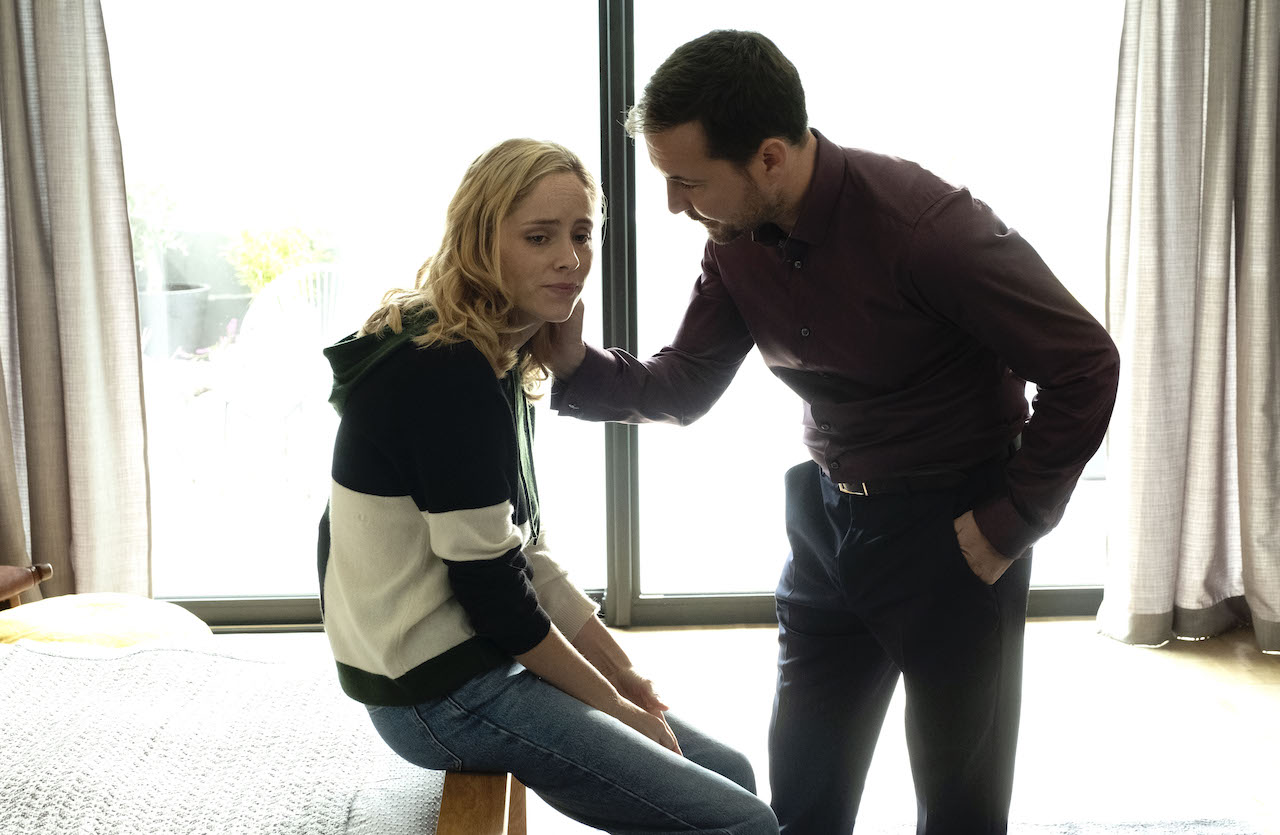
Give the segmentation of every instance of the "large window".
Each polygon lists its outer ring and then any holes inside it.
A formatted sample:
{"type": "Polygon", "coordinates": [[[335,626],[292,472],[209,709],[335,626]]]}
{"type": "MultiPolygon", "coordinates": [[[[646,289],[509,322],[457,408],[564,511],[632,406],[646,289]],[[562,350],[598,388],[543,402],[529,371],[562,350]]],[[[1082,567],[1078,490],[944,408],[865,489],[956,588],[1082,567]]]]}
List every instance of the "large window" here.
{"type": "MultiPolygon", "coordinates": [[[[329,372],[319,349],[357,327],[388,288],[411,286],[418,266],[437,246],[444,210],[468,163],[490,145],[516,134],[553,139],[576,149],[593,171],[599,167],[596,6],[592,2],[561,3],[533,14],[525,4],[347,3],[306,0],[200,3],[103,0],[137,252],[153,508],[153,576],[156,595],[213,597],[315,595],[316,530],[328,493],[328,472],[336,417],[326,402],[329,372]]],[[[539,422],[540,485],[547,520],[560,556],[582,586],[604,587],[603,429],[543,415],[539,422]]],[[[599,333],[598,269],[587,297],[599,333]]]]}
{"type": "MultiPolygon", "coordinates": [[[[676,46],[713,28],[755,29],[769,35],[796,64],[805,86],[811,124],[837,142],[915,160],[949,181],[965,185],[1032,243],[1067,287],[1100,321],[1104,314],[1105,237],[1115,77],[1123,4],[1115,0],[1094,0],[1069,6],[1010,0],[821,3],[790,5],[785,16],[763,3],[685,3],[667,0],[636,3],[636,88],[676,46]]],[[[782,523],[782,472],[808,455],[800,441],[801,403],[766,368],[754,350],[721,402],[692,428],[644,427],[640,430],[640,591],[646,595],[772,591],[787,547],[782,523]]],[[[637,155],[639,350],[645,356],[670,341],[697,275],[705,234],[698,224],[667,212],[663,180],[653,172],[641,146],[637,155]]],[[[1102,457],[1089,468],[1061,526],[1038,546],[1033,581],[1037,585],[1100,585],[1106,545],[1098,519],[1102,457]]]]}
{"type": "MultiPolygon", "coordinates": [[[[467,164],[489,145],[515,134],[554,139],[574,148],[596,172],[609,169],[601,154],[599,14],[634,7],[634,80],[639,88],[673,47],[714,27],[765,31],[796,62],[806,86],[811,123],[835,141],[913,159],[951,181],[965,184],[1027,238],[1086,307],[1101,319],[1111,124],[1121,0],[1087,0],[1069,7],[1012,0],[791,3],[785,16],[764,2],[490,2],[466,4],[289,0],[172,3],[159,0],[103,0],[138,262],[152,494],[154,589],[162,597],[314,596],[316,524],[324,507],[335,416],[326,403],[328,374],[319,349],[357,327],[387,288],[406,286],[437,243],[445,207],[467,164]]],[[[607,552],[606,516],[625,514],[626,501],[606,506],[605,428],[539,412],[537,457],[544,512],[559,556],[584,588],[604,588],[611,553],[632,597],[770,592],[784,556],[782,473],[807,455],[800,441],[801,403],[752,354],[717,408],[691,428],[648,426],[638,429],[638,550],[607,552]]],[[[601,281],[637,282],[638,353],[647,355],[670,340],[695,280],[705,235],[698,225],[667,213],[660,180],[640,146],[636,155],[635,215],[622,202],[610,207],[609,235],[635,224],[637,275],[595,275],[586,297],[590,340],[603,333],[601,281]]],[[[1105,550],[1100,531],[1091,530],[1105,469],[1102,456],[1092,464],[1059,531],[1039,545],[1034,584],[1097,585],[1105,550]]]]}

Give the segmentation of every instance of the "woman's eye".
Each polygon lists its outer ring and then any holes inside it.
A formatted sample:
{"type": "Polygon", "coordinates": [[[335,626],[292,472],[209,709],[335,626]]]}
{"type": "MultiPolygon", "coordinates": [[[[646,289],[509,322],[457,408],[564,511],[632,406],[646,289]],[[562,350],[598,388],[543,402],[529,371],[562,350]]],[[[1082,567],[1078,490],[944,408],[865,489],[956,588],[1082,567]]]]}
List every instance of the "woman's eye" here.
{"type": "Polygon", "coordinates": [[[526,237],[528,241],[536,245],[545,244],[549,236],[537,234],[539,235],[531,235],[526,237]]]}
{"type": "Polygon", "coordinates": [[[574,236],[575,241],[580,244],[585,243],[590,243],[591,239],[591,233],[579,233],[574,236]]]}

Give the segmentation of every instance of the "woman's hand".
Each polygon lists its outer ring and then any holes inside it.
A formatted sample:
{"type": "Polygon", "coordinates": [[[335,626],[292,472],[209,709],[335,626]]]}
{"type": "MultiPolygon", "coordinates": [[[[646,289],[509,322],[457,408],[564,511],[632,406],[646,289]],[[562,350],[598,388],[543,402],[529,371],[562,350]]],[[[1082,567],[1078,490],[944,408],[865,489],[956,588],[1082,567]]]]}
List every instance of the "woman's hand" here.
{"type": "MultiPolygon", "coordinates": [[[[682,755],[679,745],[663,717],[650,712],[627,697],[576,647],[566,640],[558,628],[552,625],[546,637],[533,648],[514,657],[531,672],[578,700],[615,718],[671,751],[682,755]]],[[[590,654],[609,660],[609,675],[624,679],[632,691],[647,692],[650,702],[661,704],[652,693],[652,686],[635,674],[621,675],[620,671],[632,669],[630,663],[604,627],[593,615],[580,631],[578,638],[590,654]]]]}
{"type": "Polygon", "coordinates": [[[662,712],[670,709],[656,693],[652,681],[642,676],[631,667],[626,667],[615,672],[609,676],[611,682],[622,696],[648,712],[660,717],[662,712]]]}
{"type": "Polygon", "coordinates": [[[627,656],[608,629],[593,615],[583,625],[573,640],[573,646],[608,684],[614,696],[612,703],[603,710],[649,738],[679,755],[683,752],[661,713],[668,708],[654,691],[653,683],[636,672],[627,656]]]}
{"type": "Polygon", "coordinates": [[[612,715],[638,732],[677,754],[683,756],[678,742],[663,717],[652,713],[623,697],[619,702],[616,712],[610,711],[612,715]]]}

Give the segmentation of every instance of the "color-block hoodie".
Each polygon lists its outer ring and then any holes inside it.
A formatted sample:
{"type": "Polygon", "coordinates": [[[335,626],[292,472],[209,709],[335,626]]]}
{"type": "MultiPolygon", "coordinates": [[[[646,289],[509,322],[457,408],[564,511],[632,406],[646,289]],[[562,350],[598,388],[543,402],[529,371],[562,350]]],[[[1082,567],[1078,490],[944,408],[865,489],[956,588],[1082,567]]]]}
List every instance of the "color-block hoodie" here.
{"type": "Polygon", "coordinates": [[[361,703],[404,706],[449,693],[467,680],[534,647],[547,635],[552,621],[571,640],[596,609],[549,556],[546,531],[542,531],[532,461],[533,413],[514,371],[499,381],[484,356],[469,342],[421,348],[411,341],[430,324],[429,316],[407,323],[403,332],[348,337],[324,351],[335,373],[331,402],[341,417],[334,448],[330,502],[320,526],[318,562],[324,623],[345,692],[361,703]]]}

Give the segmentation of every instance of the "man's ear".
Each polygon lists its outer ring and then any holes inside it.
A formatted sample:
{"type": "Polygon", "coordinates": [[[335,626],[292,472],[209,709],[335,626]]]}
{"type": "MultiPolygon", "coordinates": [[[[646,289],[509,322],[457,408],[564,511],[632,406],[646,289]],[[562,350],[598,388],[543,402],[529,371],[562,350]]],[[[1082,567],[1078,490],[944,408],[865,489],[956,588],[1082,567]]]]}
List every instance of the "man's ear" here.
{"type": "Polygon", "coordinates": [[[785,171],[788,162],[792,155],[793,148],[782,137],[770,137],[763,140],[757,152],[756,159],[762,165],[766,175],[774,176],[785,171]]]}

